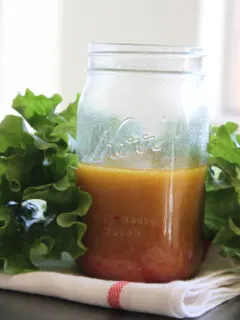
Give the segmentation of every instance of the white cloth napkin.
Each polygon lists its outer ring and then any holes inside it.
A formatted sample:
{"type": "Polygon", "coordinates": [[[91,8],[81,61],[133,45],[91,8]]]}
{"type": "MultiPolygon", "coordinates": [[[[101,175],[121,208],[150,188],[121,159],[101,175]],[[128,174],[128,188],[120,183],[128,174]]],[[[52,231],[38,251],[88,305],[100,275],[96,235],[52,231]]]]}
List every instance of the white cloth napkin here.
{"type": "Polygon", "coordinates": [[[11,276],[4,274],[0,274],[0,288],[50,296],[57,297],[78,302],[108,307],[116,307],[128,310],[166,315],[178,318],[191,317],[198,317],[222,303],[236,296],[240,295],[240,266],[235,265],[233,261],[229,260],[218,255],[218,249],[215,247],[211,247],[206,259],[199,273],[194,279],[187,281],[176,281],[166,284],[149,284],[125,282],[107,281],[71,274],[55,272],[35,272],[11,276]]]}

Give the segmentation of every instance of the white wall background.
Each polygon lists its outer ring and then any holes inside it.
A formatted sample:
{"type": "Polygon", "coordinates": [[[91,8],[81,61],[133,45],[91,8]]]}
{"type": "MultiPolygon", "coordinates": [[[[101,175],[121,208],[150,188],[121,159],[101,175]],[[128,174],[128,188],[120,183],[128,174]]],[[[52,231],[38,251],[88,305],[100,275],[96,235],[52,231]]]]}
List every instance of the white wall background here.
{"type": "Polygon", "coordinates": [[[224,68],[224,72],[223,76],[225,80],[223,84],[222,90],[223,94],[223,103],[229,111],[234,114],[240,113],[240,0],[230,0],[226,8],[226,16],[228,22],[225,27],[225,31],[227,35],[225,45],[224,68]]]}
{"type": "Polygon", "coordinates": [[[1,0],[0,5],[1,14],[0,35],[0,46],[1,50],[0,63],[0,82],[1,86],[0,97],[0,108],[1,114],[8,112],[11,101],[18,91],[22,92],[28,87],[36,92],[41,93],[51,94],[56,91],[61,93],[61,80],[62,76],[61,57],[62,32],[61,29],[62,25],[61,4],[58,0],[1,0]]]}
{"type": "MultiPolygon", "coordinates": [[[[223,98],[225,51],[226,10],[229,0],[84,0],[0,0],[0,90],[0,106],[1,114],[8,112],[12,99],[18,91],[23,91],[27,86],[38,93],[50,94],[54,92],[60,92],[64,97],[68,101],[74,98],[76,93],[81,90],[85,77],[87,45],[89,41],[150,43],[193,46],[198,45],[203,46],[209,56],[207,65],[208,77],[208,103],[213,111],[221,110],[223,98]]],[[[232,2],[239,0],[230,0],[232,2]]]]}
{"type": "Polygon", "coordinates": [[[70,1],[63,1],[63,71],[64,75],[62,85],[64,95],[67,99],[83,86],[84,79],[84,75],[83,71],[86,67],[86,55],[88,41],[109,42],[152,43],[163,44],[195,45],[197,43],[200,7],[200,0],[113,0],[68,0],[70,1]]]}

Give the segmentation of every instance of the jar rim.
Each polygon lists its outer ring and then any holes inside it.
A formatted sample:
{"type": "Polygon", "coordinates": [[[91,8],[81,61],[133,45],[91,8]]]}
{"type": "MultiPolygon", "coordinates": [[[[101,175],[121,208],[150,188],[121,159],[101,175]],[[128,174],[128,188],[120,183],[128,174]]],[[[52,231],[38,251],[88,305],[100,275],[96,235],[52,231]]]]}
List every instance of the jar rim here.
{"type": "Polygon", "coordinates": [[[163,55],[186,56],[194,58],[200,58],[206,56],[206,55],[201,47],[193,46],[168,45],[156,44],[149,44],[127,43],[108,43],[94,42],[90,42],[88,46],[88,55],[117,54],[146,54],[163,55]]]}

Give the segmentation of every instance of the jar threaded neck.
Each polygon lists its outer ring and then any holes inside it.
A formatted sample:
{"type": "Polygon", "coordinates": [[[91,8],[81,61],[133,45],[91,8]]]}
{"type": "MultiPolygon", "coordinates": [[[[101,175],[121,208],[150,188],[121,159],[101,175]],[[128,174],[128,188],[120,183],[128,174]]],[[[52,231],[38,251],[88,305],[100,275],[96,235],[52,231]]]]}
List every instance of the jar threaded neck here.
{"type": "Polygon", "coordinates": [[[88,69],[98,71],[123,71],[169,73],[183,73],[185,74],[198,73],[203,75],[202,70],[202,61],[204,56],[205,56],[202,49],[197,47],[172,46],[154,45],[108,43],[90,43],[88,51],[88,69]]]}

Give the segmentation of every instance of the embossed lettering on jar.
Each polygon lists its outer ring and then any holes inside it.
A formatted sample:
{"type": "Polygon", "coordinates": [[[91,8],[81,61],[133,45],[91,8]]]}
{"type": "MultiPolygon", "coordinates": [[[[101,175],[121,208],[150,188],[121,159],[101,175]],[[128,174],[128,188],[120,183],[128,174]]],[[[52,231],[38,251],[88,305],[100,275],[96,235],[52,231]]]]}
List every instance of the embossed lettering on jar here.
{"type": "Polygon", "coordinates": [[[204,75],[201,71],[203,54],[200,48],[118,44],[90,44],[89,49],[89,62],[87,78],[80,100],[78,114],[77,134],[79,165],[77,172],[78,184],[92,195],[93,204],[86,218],[88,228],[84,240],[88,250],[86,254],[78,259],[80,266],[88,275],[105,279],[150,282],[165,282],[178,279],[186,279],[192,277],[197,271],[202,259],[202,237],[204,198],[204,184],[206,169],[206,147],[209,131],[208,112],[203,100],[202,89],[202,82],[204,75]]]}

